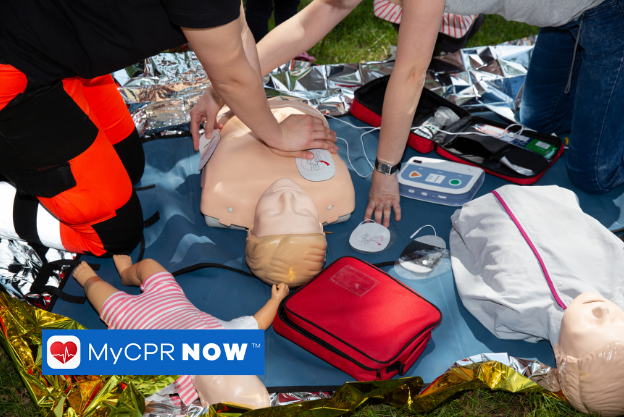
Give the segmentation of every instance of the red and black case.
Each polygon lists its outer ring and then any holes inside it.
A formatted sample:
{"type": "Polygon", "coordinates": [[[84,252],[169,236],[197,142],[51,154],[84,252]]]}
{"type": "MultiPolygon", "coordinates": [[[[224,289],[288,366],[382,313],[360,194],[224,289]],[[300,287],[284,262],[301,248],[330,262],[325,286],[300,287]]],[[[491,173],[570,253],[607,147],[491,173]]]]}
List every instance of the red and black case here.
{"type": "MultiPolygon", "coordinates": [[[[423,138],[410,131],[407,145],[420,152],[427,153],[435,149],[440,156],[459,163],[480,167],[486,172],[517,184],[529,185],[538,181],[563,153],[564,149],[563,142],[558,137],[533,131],[524,134],[556,147],[555,155],[549,160],[541,155],[490,136],[478,135],[473,126],[477,124],[483,124],[505,129],[510,125],[476,116],[423,87],[423,91],[412,124],[415,129],[435,113],[436,109],[443,106],[451,109],[460,117],[459,121],[444,129],[446,132],[462,134],[450,134],[439,132],[431,139],[423,138]],[[532,170],[535,175],[522,175],[500,161],[504,157],[513,164],[532,170]]],[[[383,103],[389,77],[387,76],[372,81],[355,91],[351,112],[353,116],[373,126],[377,127],[381,125],[383,103]]],[[[515,133],[520,130],[520,126],[514,126],[508,130],[515,133]]]]}
{"type": "Polygon", "coordinates": [[[441,314],[438,308],[414,291],[383,271],[363,261],[350,257],[343,257],[334,262],[316,277],[289,295],[281,302],[273,325],[276,332],[360,381],[385,380],[397,374],[402,375],[410,368],[422,353],[431,337],[431,331],[441,322],[441,314]]]}

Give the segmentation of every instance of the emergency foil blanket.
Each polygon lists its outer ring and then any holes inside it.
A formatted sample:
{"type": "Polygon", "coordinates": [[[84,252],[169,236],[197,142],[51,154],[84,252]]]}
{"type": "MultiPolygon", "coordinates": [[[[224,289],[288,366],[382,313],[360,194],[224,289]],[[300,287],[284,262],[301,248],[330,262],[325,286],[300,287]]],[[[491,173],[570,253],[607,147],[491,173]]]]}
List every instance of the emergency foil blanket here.
{"type": "MultiPolygon", "coordinates": [[[[454,53],[433,58],[427,74],[425,86],[451,102],[469,110],[491,110],[511,120],[520,103],[523,86],[536,37],[531,37],[494,46],[467,48],[454,53]]],[[[178,53],[163,53],[147,59],[142,63],[112,74],[120,85],[119,89],[126,103],[131,107],[133,119],[141,136],[148,131],[167,129],[190,122],[189,112],[210,83],[197,58],[193,52],[178,53]]],[[[336,116],[348,113],[355,90],[368,82],[391,73],[395,62],[391,59],[387,61],[347,64],[315,65],[301,61],[291,61],[277,68],[263,79],[267,97],[280,97],[302,101],[329,115],[336,116]]]]}
{"type": "Polygon", "coordinates": [[[112,415],[139,416],[144,412],[144,398],[158,391],[173,382],[178,376],[60,376],[42,375],[42,358],[46,357],[42,349],[42,329],[65,329],[70,330],[85,329],[80,324],[68,318],[31,306],[4,293],[0,293],[0,342],[11,358],[32,398],[45,416],[56,417],[96,416],[101,417],[112,415]]]}
{"type": "Polygon", "coordinates": [[[427,387],[419,376],[382,381],[346,383],[335,392],[272,394],[272,407],[253,410],[234,404],[217,404],[204,408],[195,403],[184,409],[177,408],[173,402],[169,404],[150,403],[145,405],[144,398],[159,391],[173,382],[178,376],[45,376],[41,374],[43,353],[41,344],[42,329],[85,329],[80,324],[68,318],[31,306],[0,292],[0,342],[9,354],[32,397],[44,414],[56,417],[95,416],[101,417],[117,415],[165,417],[211,415],[227,413],[229,417],[291,417],[305,411],[307,415],[322,417],[343,415],[371,402],[388,404],[406,411],[417,412],[432,410],[454,394],[471,389],[486,388],[518,393],[536,391],[563,400],[562,393],[553,393],[544,388],[542,381],[553,375],[554,370],[536,361],[515,358],[502,354],[483,354],[459,361],[427,387]]]}
{"type": "MultiPolygon", "coordinates": [[[[0,238],[0,290],[19,300],[24,301],[43,309],[47,310],[51,309],[53,297],[47,293],[39,294],[31,293],[31,287],[43,264],[42,260],[32,247],[22,241],[0,238]]],[[[67,266],[53,271],[46,285],[61,289],[65,280],[69,278],[71,267],[67,266]]],[[[45,255],[46,261],[69,260],[74,258],[75,254],[50,248],[45,255]]]]}

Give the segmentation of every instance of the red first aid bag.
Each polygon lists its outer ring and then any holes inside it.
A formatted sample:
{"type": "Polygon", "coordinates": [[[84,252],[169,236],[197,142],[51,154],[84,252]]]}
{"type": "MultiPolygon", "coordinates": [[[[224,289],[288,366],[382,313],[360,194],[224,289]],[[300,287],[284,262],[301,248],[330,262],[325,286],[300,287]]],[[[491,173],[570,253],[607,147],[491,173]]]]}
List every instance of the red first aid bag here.
{"type": "MultiPolygon", "coordinates": [[[[564,152],[564,145],[558,137],[538,132],[528,129],[519,136],[530,142],[525,146],[516,146],[508,141],[504,141],[496,137],[497,132],[518,132],[521,127],[510,120],[506,123],[487,119],[474,115],[423,87],[408,138],[407,145],[422,153],[429,153],[435,149],[440,156],[455,162],[479,167],[488,173],[517,184],[528,185],[536,183],[564,152]],[[455,113],[459,120],[444,129],[447,133],[439,131],[430,140],[415,133],[422,124],[433,116],[440,107],[445,107],[455,113]],[[524,169],[524,173],[514,169],[514,165],[524,169]],[[550,157],[544,157],[551,152],[550,157]]],[[[353,116],[375,127],[381,126],[383,106],[389,75],[369,82],[354,92],[354,99],[350,109],[353,116]]]]}
{"type": "Polygon", "coordinates": [[[437,307],[408,287],[383,271],[367,263],[352,257],[343,257],[334,262],[316,277],[289,295],[281,302],[273,325],[276,332],[360,381],[385,380],[397,374],[402,375],[410,368],[422,353],[431,337],[431,331],[441,322],[441,314],[437,307]]]}

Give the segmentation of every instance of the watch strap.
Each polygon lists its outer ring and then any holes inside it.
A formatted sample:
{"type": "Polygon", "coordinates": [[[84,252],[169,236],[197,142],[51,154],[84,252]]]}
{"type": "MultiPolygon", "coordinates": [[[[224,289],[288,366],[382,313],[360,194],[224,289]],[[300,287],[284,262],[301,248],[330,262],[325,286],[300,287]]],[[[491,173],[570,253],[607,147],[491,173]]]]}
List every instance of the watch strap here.
{"type": "Polygon", "coordinates": [[[375,161],[375,168],[377,171],[386,175],[391,175],[400,170],[402,165],[401,161],[397,164],[393,166],[380,162],[377,158],[375,161]]]}

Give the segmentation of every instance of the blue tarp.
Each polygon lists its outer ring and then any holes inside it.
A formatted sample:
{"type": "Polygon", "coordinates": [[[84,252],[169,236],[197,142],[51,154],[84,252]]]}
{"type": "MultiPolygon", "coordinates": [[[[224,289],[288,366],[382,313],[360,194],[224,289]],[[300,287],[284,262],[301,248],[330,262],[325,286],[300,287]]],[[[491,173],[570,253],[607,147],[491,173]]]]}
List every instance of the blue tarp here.
{"type": "MultiPolygon", "coordinates": [[[[147,168],[139,186],[155,184],[155,188],[139,192],[145,219],[159,210],[162,219],[144,231],[146,244],[145,257],[153,258],[171,271],[200,262],[219,262],[233,267],[246,269],[244,255],[246,232],[208,228],[200,211],[200,174],[197,170],[199,156],[193,151],[191,138],[158,139],[144,144],[147,168]]],[[[555,365],[552,348],[548,342],[533,343],[499,340],[488,331],[463,307],[457,292],[451,270],[437,277],[421,280],[406,280],[399,277],[391,266],[386,270],[436,305],[443,314],[442,323],[433,331],[431,343],[405,376],[420,376],[428,383],[443,373],[454,361],[483,352],[506,352],[515,357],[536,358],[549,365],[555,365]]],[[[356,208],[349,222],[329,226],[327,263],[348,254],[372,263],[396,260],[409,241],[409,236],[422,225],[431,224],[447,242],[451,227],[450,218],[455,208],[402,198],[403,219],[399,222],[392,221],[390,228],[396,235],[396,241],[383,253],[372,255],[357,253],[347,244],[350,233],[363,218],[368,199],[370,179],[363,179],[351,172],[356,192],[356,208]]],[[[199,308],[221,319],[228,320],[244,315],[253,315],[270,297],[270,287],[258,280],[233,272],[217,269],[205,269],[179,276],[177,280],[190,300],[199,308]]],[[[354,379],[275,333],[271,327],[266,333],[266,374],[260,377],[267,387],[340,385],[354,379]]],[[[557,185],[576,191],[583,210],[609,228],[621,227],[624,222],[621,210],[624,200],[622,187],[601,196],[592,196],[577,190],[569,180],[565,170],[566,154],[544,175],[537,185],[557,185]]],[[[72,318],[90,329],[106,328],[90,304],[71,304],[59,299],[52,311],[72,318]]],[[[331,127],[349,142],[349,155],[360,173],[370,173],[370,168],[364,159],[359,131],[336,120],[330,120],[331,127]]],[[[83,257],[86,261],[102,264],[98,275],[118,288],[132,294],[139,294],[139,288],[123,286],[111,260],[83,257]]],[[[509,182],[486,174],[485,182],[476,198],[509,182]]],[[[376,151],[378,131],[364,137],[367,154],[374,161],[376,151]]],[[[64,290],[70,294],[83,295],[83,289],[71,277],[64,290]]],[[[347,162],[345,143],[339,140],[340,156],[347,162]]],[[[360,126],[367,126],[349,115],[341,119],[360,126]]],[[[419,154],[409,148],[405,153],[404,160],[419,154]]],[[[131,256],[137,259],[138,247],[131,256]]],[[[438,158],[434,152],[427,157],[438,158]]]]}

